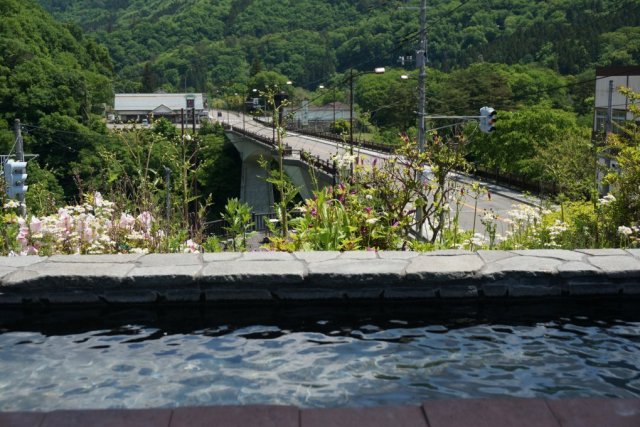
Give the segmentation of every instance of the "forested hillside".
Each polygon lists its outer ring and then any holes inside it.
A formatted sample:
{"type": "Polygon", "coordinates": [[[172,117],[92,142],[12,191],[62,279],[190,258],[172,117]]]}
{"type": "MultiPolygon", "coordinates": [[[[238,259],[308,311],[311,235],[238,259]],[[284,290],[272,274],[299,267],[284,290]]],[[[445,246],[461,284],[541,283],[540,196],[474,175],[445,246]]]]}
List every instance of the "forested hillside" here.
{"type": "Polygon", "coordinates": [[[80,28],[72,24],[64,25],[57,22],[31,0],[1,0],[0,5],[0,107],[0,118],[11,119],[18,116],[33,123],[52,113],[59,113],[87,123],[93,106],[98,106],[102,103],[109,102],[112,96],[111,83],[113,66],[106,49],[91,38],[84,37],[80,28]]]}
{"type": "Polygon", "coordinates": [[[41,155],[41,165],[47,165],[59,177],[59,181],[50,173],[40,169],[35,162],[30,167],[30,174],[34,181],[58,194],[62,192],[58,182],[69,185],[71,193],[72,179],[68,170],[70,162],[84,149],[92,149],[92,142],[96,140],[91,129],[103,128],[101,116],[104,104],[111,102],[113,95],[112,85],[113,67],[107,50],[90,38],[84,37],[80,28],[72,24],[64,25],[57,22],[33,0],[1,0],[0,5],[0,97],[0,154],[8,154],[14,144],[14,137],[11,128],[15,118],[19,118],[35,130],[39,128],[57,129],[79,133],[70,135],[67,142],[61,147],[52,134],[45,135],[35,144],[28,145],[28,152],[41,155]]]}
{"type": "MultiPolygon", "coordinates": [[[[108,133],[104,118],[105,105],[113,103],[113,64],[106,48],[91,37],[84,36],[82,29],[73,23],[61,24],[54,19],[33,0],[0,0],[0,131],[0,155],[16,154],[12,126],[16,118],[21,119],[25,152],[38,155],[36,161],[29,161],[27,203],[31,212],[36,214],[55,210],[66,201],[77,200],[84,192],[101,191],[106,195],[117,194],[123,196],[122,203],[135,205],[139,200],[126,200],[130,188],[144,189],[140,176],[142,167],[139,161],[144,151],[145,164],[144,179],[157,179],[164,167],[173,168],[175,178],[187,173],[178,161],[178,134],[173,126],[159,123],[152,129],[119,133],[108,133]]],[[[203,199],[214,193],[214,201],[223,207],[226,199],[236,193],[237,183],[231,178],[224,182],[216,174],[219,170],[227,178],[236,176],[240,167],[235,163],[237,155],[230,146],[225,144],[220,129],[202,128],[199,137],[199,149],[206,154],[206,160],[201,162],[202,169],[189,170],[199,182],[203,199]]],[[[177,204],[188,197],[176,190],[173,196],[177,204]]],[[[152,205],[162,205],[154,199],[152,205]]]]}
{"type": "MultiPolygon", "coordinates": [[[[419,2],[375,0],[184,0],[39,0],[42,5],[60,20],[74,22],[93,35],[109,49],[117,70],[116,90],[125,91],[149,90],[157,88],[208,91],[236,82],[245,82],[250,73],[263,69],[277,71],[302,86],[311,87],[335,73],[351,67],[362,69],[380,65],[399,65],[398,56],[412,55],[416,44],[418,21],[417,11],[406,7],[417,6],[419,2]]],[[[640,26],[640,4],[634,0],[459,0],[435,0],[429,2],[428,19],[430,67],[447,72],[480,61],[541,64],[563,74],[578,74],[597,65],[640,62],[640,34],[635,27],[640,26]]]]}

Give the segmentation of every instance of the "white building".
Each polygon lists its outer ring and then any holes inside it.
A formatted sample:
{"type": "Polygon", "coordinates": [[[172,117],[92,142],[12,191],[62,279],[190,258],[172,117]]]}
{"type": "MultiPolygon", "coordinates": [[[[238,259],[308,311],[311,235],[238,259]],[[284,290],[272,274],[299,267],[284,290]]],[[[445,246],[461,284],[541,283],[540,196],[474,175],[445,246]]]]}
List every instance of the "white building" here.
{"type": "Polygon", "coordinates": [[[616,133],[620,130],[616,124],[635,119],[629,110],[629,98],[618,92],[618,88],[622,86],[630,88],[635,92],[640,92],[640,66],[619,66],[617,67],[596,67],[596,74],[595,97],[594,133],[607,132],[607,114],[609,106],[609,98],[611,93],[611,132],[616,133]]]}
{"type": "MultiPolygon", "coordinates": [[[[636,119],[630,111],[629,107],[631,100],[617,89],[622,86],[628,88],[635,92],[640,94],[640,66],[616,66],[612,67],[596,67],[595,108],[593,124],[593,138],[596,143],[601,143],[608,133],[619,133],[621,129],[620,125],[627,121],[636,119]],[[612,115],[609,120],[609,110],[612,115]]],[[[598,166],[597,176],[599,193],[606,194],[611,190],[608,185],[602,185],[602,179],[608,170],[618,171],[618,164],[609,156],[600,154],[598,158],[598,166]]]]}
{"type": "Polygon", "coordinates": [[[148,93],[144,94],[115,94],[113,113],[121,122],[140,122],[144,119],[150,119],[163,117],[175,123],[180,122],[182,113],[184,111],[186,122],[190,122],[193,117],[193,112],[195,107],[196,118],[204,117],[208,116],[208,108],[207,101],[202,93],[148,93]]]}

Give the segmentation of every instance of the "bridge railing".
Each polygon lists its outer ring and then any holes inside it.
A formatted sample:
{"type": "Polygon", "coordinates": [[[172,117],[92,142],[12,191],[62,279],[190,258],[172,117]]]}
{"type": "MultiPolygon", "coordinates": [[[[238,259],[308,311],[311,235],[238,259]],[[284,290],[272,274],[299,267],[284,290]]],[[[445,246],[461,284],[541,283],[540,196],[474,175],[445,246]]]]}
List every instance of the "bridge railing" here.
{"type": "MultiPolygon", "coordinates": [[[[319,131],[313,131],[296,127],[287,126],[287,130],[306,135],[312,136],[345,144],[350,145],[350,142],[347,138],[346,140],[340,135],[331,132],[319,131]]],[[[390,153],[394,151],[396,147],[390,145],[357,138],[353,142],[353,147],[360,147],[385,153],[390,153]]],[[[253,117],[255,118],[253,120],[266,126],[271,127],[271,123],[262,119],[253,117]]]]}
{"type": "MultiPolygon", "coordinates": [[[[336,168],[334,162],[330,160],[326,160],[322,159],[318,156],[313,156],[310,152],[302,150],[293,150],[291,146],[285,145],[283,153],[284,157],[287,158],[299,159],[304,163],[310,166],[323,171],[333,176],[336,174],[336,168]]],[[[271,148],[277,148],[277,144],[275,140],[255,132],[250,131],[233,127],[227,124],[224,124],[225,129],[247,136],[264,144],[265,144],[271,148]]]]}

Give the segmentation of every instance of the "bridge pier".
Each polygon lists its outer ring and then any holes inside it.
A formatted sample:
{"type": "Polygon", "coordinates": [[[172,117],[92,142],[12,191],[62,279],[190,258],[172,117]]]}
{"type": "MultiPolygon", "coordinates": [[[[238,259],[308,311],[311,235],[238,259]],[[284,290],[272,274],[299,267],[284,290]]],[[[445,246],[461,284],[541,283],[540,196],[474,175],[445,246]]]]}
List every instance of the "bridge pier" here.
{"type": "Polygon", "coordinates": [[[266,171],[261,168],[258,162],[261,157],[270,162],[273,158],[271,149],[260,144],[254,143],[248,138],[231,132],[227,132],[227,136],[241,156],[242,162],[242,168],[240,198],[242,202],[247,203],[252,207],[254,212],[266,213],[273,210],[274,198],[273,186],[264,179],[266,171]]]}
{"type": "MultiPolygon", "coordinates": [[[[261,157],[268,161],[276,160],[278,156],[276,148],[250,136],[244,135],[230,129],[225,133],[229,139],[238,151],[242,159],[241,196],[241,201],[248,203],[253,208],[254,212],[269,212],[273,210],[274,198],[273,186],[265,181],[266,171],[259,166],[258,161],[261,157]]],[[[312,167],[300,158],[299,152],[298,157],[292,156],[285,157],[284,162],[285,173],[290,177],[293,183],[299,190],[301,197],[305,199],[313,197],[313,191],[318,187],[322,188],[333,184],[333,176],[326,172],[312,167]]]]}

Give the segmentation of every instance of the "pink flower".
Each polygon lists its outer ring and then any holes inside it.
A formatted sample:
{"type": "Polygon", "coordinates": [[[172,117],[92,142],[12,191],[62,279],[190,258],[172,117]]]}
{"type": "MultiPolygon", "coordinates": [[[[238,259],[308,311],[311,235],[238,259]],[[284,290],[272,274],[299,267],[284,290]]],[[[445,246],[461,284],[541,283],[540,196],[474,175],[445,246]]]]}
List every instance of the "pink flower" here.
{"type": "Polygon", "coordinates": [[[138,215],[137,219],[140,223],[143,230],[148,232],[151,228],[151,226],[153,219],[152,215],[147,211],[145,211],[138,215]]]}
{"type": "Polygon", "coordinates": [[[32,217],[29,226],[31,233],[34,234],[41,232],[42,228],[42,223],[40,219],[36,217],[32,217]]]}
{"type": "Polygon", "coordinates": [[[67,209],[63,208],[60,208],[58,212],[58,227],[67,231],[69,231],[72,227],[72,220],[67,209]]]}
{"type": "Polygon", "coordinates": [[[94,195],[94,205],[97,207],[99,207],[103,205],[103,198],[100,192],[95,192],[94,195]]]}
{"type": "Polygon", "coordinates": [[[27,247],[28,243],[28,232],[26,233],[22,230],[22,227],[16,237],[16,241],[18,241],[23,249],[27,247]]]}
{"type": "Polygon", "coordinates": [[[130,215],[122,212],[121,217],[118,225],[120,228],[127,229],[132,229],[134,224],[135,224],[135,218],[134,218],[130,215]]]}

